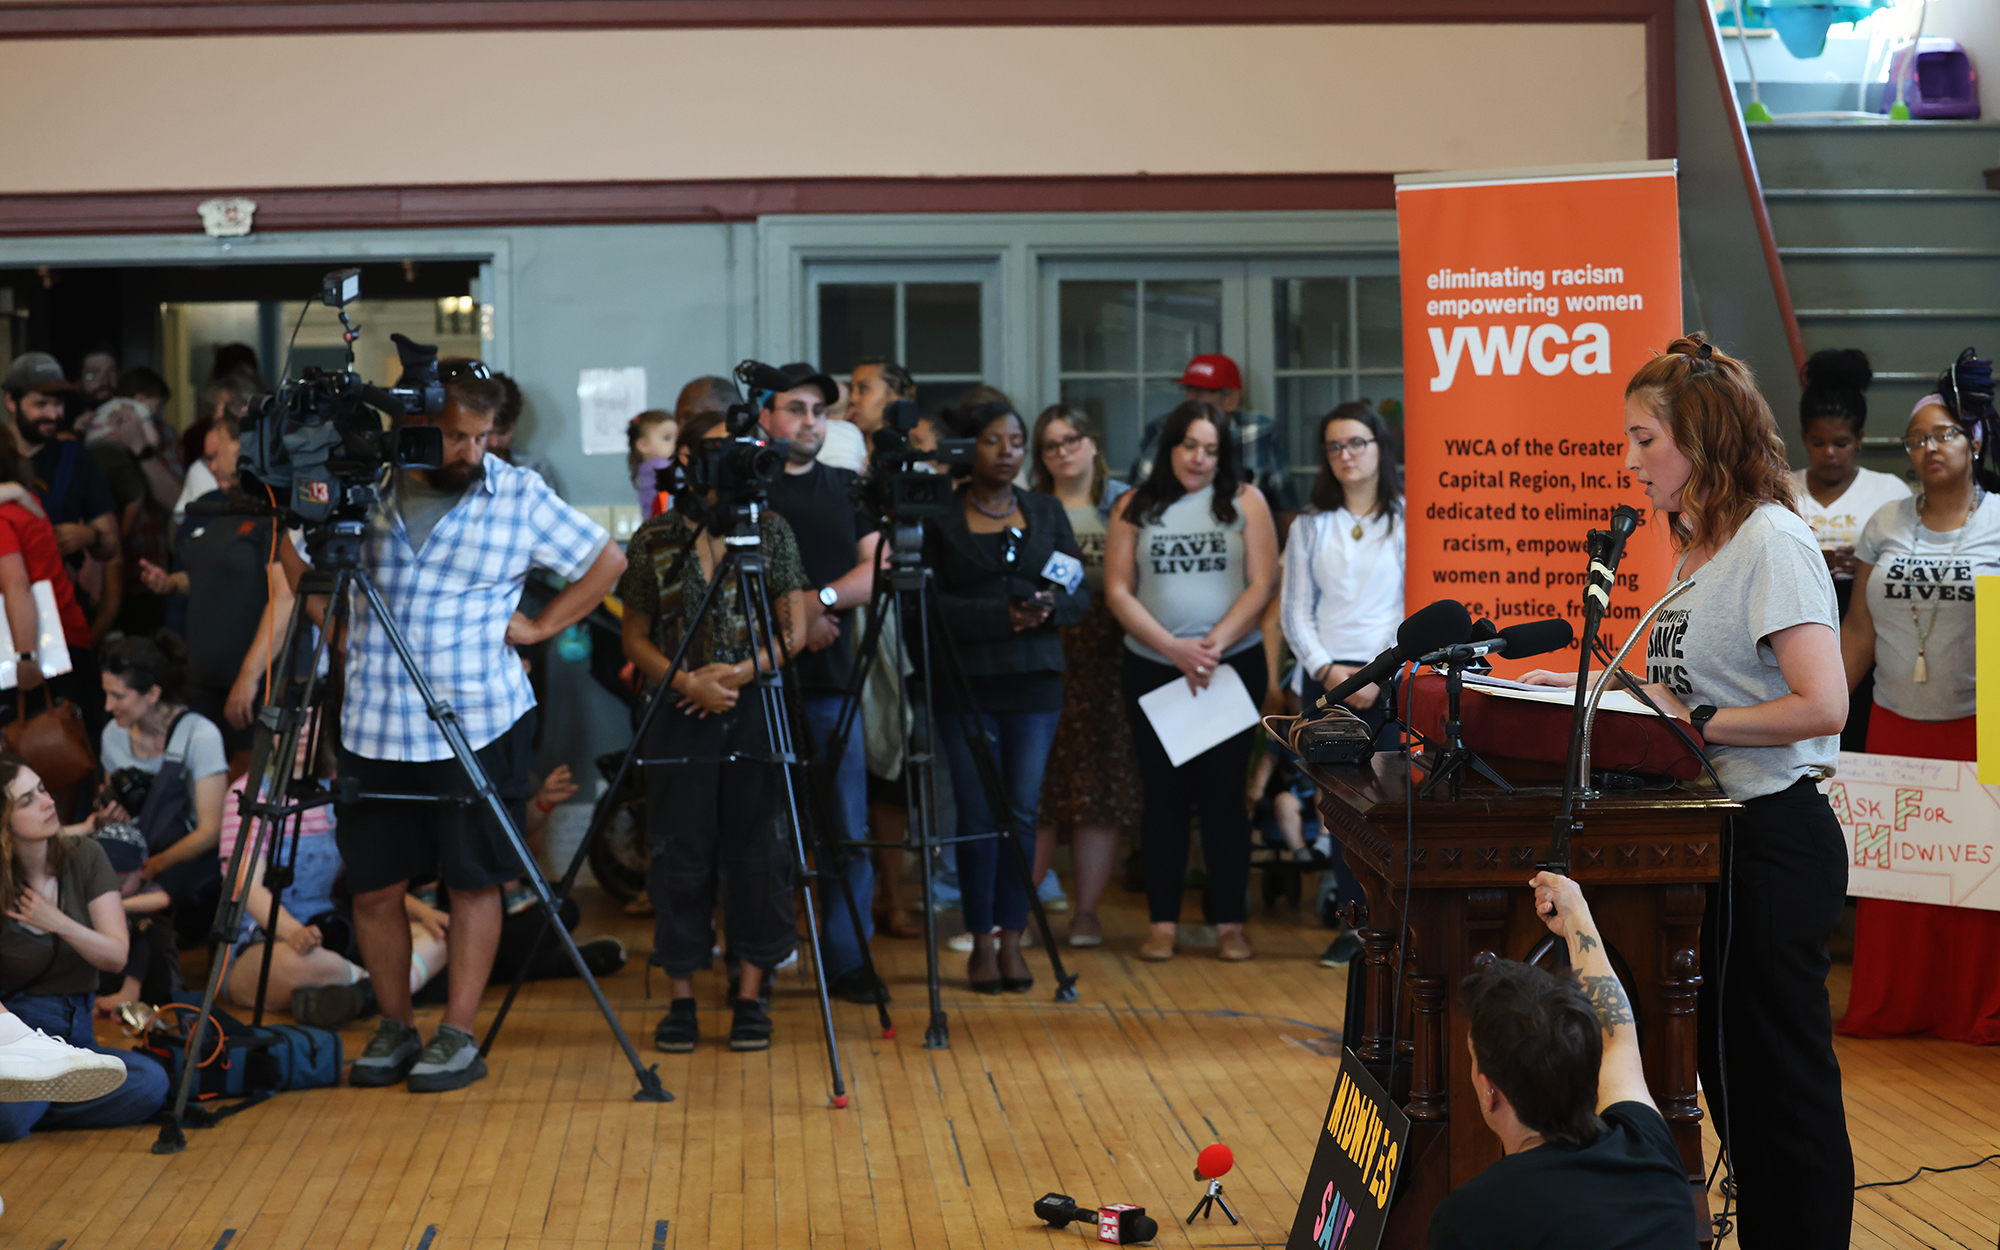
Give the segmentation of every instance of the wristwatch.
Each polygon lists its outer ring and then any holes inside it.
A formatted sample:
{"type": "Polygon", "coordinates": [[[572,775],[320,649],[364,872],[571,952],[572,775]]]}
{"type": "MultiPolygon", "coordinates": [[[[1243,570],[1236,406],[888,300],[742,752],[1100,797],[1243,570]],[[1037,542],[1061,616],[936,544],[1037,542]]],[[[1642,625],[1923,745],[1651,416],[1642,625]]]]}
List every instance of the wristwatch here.
{"type": "Polygon", "coordinates": [[[1690,725],[1697,730],[1705,732],[1706,726],[1719,710],[1715,705],[1703,704],[1692,709],[1690,717],[1690,725]]]}
{"type": "Polygon", "coordinates": [[[833,586],[829,585],[819,589],[816,596],[825,608],[831,609],[836,606],[838,599],[838,593],[833,586]]]}

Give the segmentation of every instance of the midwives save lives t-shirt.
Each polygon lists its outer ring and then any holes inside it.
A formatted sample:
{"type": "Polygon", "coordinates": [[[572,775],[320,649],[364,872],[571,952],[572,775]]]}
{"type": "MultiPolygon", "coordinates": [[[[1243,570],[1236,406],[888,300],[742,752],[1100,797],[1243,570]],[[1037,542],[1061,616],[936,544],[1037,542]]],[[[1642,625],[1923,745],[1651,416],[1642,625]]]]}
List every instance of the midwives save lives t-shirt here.
{"type": "Polygon", "coordinates": [[[1901,716],[1920,721],[1951,721],[1976,714],[1976,579],[2000,572],[2000,501],[1984,493],[1962,531],[1936,532],[1917,523],[1917,500],[1913,496],[1878,510],[1856,542],[1856,560],[1874,569],[1864,592],[1876,630],[1874,702],[1901,716]],[[1913,680],[1919,633],[1925,631],[1926,683],[1913,680]]]}
{"type": "Polygon", "coordinates": [[[1503,1157],[1447,1196],[1433,1214],[1428,1237],[1428,1250],[1694,1250],[1698,1236],[1691,1186],[1666,1122],[1656,1109],[1642,1102],[1621,1102],[1602,1111],[1606,1130],[1586,1147],[1549,1143],[1503,1157]]]}

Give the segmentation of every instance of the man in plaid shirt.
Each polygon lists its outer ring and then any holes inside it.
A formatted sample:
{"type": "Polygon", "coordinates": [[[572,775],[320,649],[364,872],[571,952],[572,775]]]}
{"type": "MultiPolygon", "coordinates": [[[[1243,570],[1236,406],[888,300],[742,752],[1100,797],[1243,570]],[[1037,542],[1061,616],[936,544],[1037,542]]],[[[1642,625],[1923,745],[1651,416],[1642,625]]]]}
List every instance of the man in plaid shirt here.
{"type": "MultiPolygon", "coordinates": [[[[1230,419],[1231,430],[1237,441],[1237,464],[1244,480],[1258,485],[1274,513],[1292,513],[1298,507],[1284,446],[1272,416],[1242,409],[1242,383],[1239,368],[1231,358],[1217,354],[1196,355],[1188,364],[1180,381],[1188,400],[1211,403],[1230,419]]],[[[1128,480],[1135,485],[1149,476],[1158,450],[1158,439],[1166,417],[1160,416],[1150,421],[1143,431],[1141,447],[1128,480]]]]}
{"type": "MultiPolygon", "coordinates": [[[[579,620],[606,595],[626,566],[624,556],[602,528],[560,499],[539,475],[487,453],[485,444],[505,394],[499,382],[465,371],[448,385],[446,404],[434,420],[444,435],[444,464],[429,471],[396,471],[385,501],[369,521],[363,561],[437,697],[452,706],[490,779],[520,827],[530,793],[535,701],[515,648],[545,640],[579,620]],[[548,568],[571,581],[533,620],[515,610],[531,567],[548,568]]],[[[489,978],[502,926],[501,886],[523,872],[499,824],[483,806],[364,801],[336,804],[337,837],[354,903],[356,934],[382,1014],[377,1032],[350,1071],[350,1085],[381,1086],[404,1080],[419,1093],[461,1088],[486,1074],[471,1032],[481,992],[489,978]],[[439,877],[450,898],[449,999],[439,1031],[423,1045],[412,1020],[410,922],[404,911],[411,879],[439,877]]],[[[362,594],[352,597],[339,771],[367,794],[472,795],[473,790],[362,594]]]]}

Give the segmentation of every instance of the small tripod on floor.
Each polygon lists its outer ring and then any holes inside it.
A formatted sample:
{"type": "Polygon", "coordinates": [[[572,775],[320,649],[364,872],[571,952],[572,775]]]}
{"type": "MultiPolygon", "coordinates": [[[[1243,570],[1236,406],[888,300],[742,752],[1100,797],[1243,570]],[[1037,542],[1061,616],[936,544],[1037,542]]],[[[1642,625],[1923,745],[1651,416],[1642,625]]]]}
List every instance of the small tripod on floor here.
{"type": "MultiPolygon", "coordinates": [[[[815,870],[808,859],[804,817],[791,770],[806,762],[795,750],[791,714],[779,670],[772,666],[785,643],[776,626],[768,594],[758,516],[765,508],[758,490],[751,498],[708,507],[706,523],[729,524],[724,556],[711,573],[700,604],[686,622],[667,671],[647,705],[619,766],[598,802],[588,828],[560,882],[558,895],[567,898],[592,846],[617,810],[618,799],[634,767],[729,762],[774,764],[782,791],[780,819],[790,823],[795,870],[807,888],[803,893],[815,983],[826,1044],[835,1108],[848,1102],[836,1040],[811,884],[832,877],[843,892],[867,974],[879,986],[866,938],[821,795],[814,795],[820,833],[820,868],[815,870]],[[717,760],[641,758],[649,732],[663,708],[677,704],[681,697],[671,686],[725,585],[731,586],[748,623],[754,688],[765,723],[767,753],[754,756],[731,752],[717,760]]],[[[528,964],[541,947],[539,937],[482,1042],[481,1054],[490,1049],[520,990],[528,964]]],[[[676,583],[703,527],[691,519],[692,531],[661,583],[676,583]]],[[[886,1035],[893,1035],[885,1007],[877,1000],[878,1017],[886,1035]]]]}
{"type": "MultiPolygon", "coordinates": [[[[292,780],[300,739],[324,695],[321,671],[355,589],[364,596],[429,714],[450,747],[474,793],[473,797],[363,794],[351,787],[340,792],[340,798],[482,806],[501,828],[534,895],[640,1082],[634,1101],[672,1101],[654,1069],[644,1065],[578,950],[557,918],[557,902],[533,854],[466,737],[456,711],[436,695],[362,561],[367,521],[343,516],[309,531],[306,549],[315,569],[301,582],[272,689],[276,700],[261,711],[254,736],[246,797],[236,847],[223,871],[228,903],[218,909],[210,944],[216,952],[201,1006],[189,1028],[183,1068],[172,1109],[152,1150],[163,1155],[185,1149],[184,1125],[212,1123],[198,1107],[192,1116],[188,1105],[216,1002],[230,965],[230,950],[248,907],[248,866],[267,854],[267,882],[274,897],[264,932],[273,934],[280,893],[290,880],[290,864],[278,861],[277,827],[288,818],[294,822],[293,847],[296,852],[296,824],[306,809],[334,801],[333,793],[301,793],[292,780]],[[329,596],[325,625],[309,653],[299,643],[309,625],[307,601],[320,593],[329,596]]],[[[258,995],[260,1013],[272,955],[267,942],[258,995]]]]}

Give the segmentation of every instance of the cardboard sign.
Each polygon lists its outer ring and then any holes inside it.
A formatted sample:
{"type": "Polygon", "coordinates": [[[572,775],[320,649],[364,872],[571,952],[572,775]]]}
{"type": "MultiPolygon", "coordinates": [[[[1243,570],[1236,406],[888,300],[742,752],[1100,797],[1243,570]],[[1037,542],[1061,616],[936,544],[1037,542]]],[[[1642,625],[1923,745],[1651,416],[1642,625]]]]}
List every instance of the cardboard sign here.
{"type": "Polygon", "coordinates": [[[1375,1250],[1383,1234],[1411,1123],[1350,1051],[1343,1049],[1341,1069],[1285,1250],[1375,1250]]]}
{"type": "Polygon", "coordinates": [[[2000,786],[1981,785],[1977,763],[1841,752],[1836,776],[1821,785],[1842,827],[1848,850],[1848,893],[1858,896],[2000,911],[2000,786]]]}
{"type": "MultiPolygon", "coordinates": [[[[1397,196],[1406,387],[1407,605],[1410,611],[1448,597],[1501,626],[1554,616],[1581,622],[1587,530],[1604,527],[1621,502],[1647,510],[1642,492],[1624,471],[1623,389],[1634,372],[1682,331],[1679,220],[1672,160],[1558,169],[1398,175],[1397,196]]],[[[1668,584],[1672,561],[1663,526],[1649,515],[1627,547],[1601,634],[1616,647],[1668,584]]],[[[1501,677],[1538,667],[1575,668],[1574,656],[1495,661],[1501,677]]]]}

